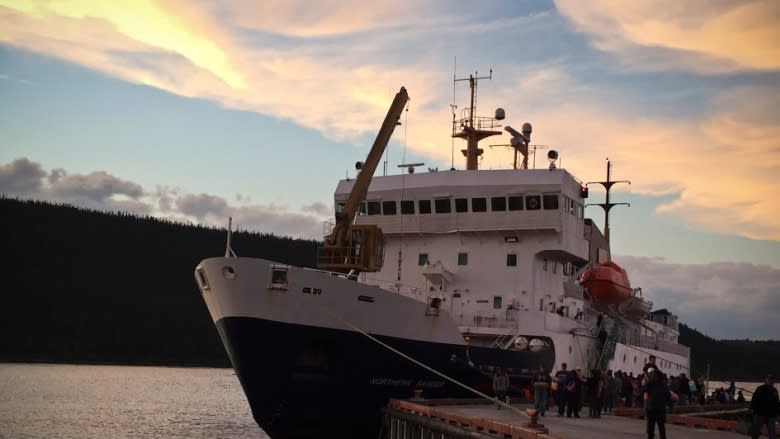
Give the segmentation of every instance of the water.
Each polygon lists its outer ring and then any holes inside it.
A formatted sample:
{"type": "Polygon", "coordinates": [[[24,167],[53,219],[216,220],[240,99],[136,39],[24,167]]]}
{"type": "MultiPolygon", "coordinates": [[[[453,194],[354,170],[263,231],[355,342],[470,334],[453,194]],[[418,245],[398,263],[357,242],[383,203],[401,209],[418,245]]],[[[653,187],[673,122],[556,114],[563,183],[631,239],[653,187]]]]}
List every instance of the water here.
{"type": "Polygon", "coordinates": [[[0,364],[0,439],[55,438],[268,438],[255,423],[237,378],[230,369],[71,365],[0,364]]]}

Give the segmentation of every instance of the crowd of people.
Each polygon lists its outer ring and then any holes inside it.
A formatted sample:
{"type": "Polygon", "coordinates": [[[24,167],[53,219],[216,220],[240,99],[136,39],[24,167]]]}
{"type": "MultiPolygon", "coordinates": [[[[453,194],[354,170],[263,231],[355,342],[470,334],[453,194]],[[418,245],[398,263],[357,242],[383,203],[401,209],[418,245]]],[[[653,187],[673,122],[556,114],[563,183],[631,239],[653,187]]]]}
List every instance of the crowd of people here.
{"type": "MultiPolygon", "coordinates": [[[[535,408],[542,417],[553,403],[557,408],[558,416],[579,418],[583,408],[587,407],[587,417],[598,418],[605,413],[611,413],[615,407],[645,408],[648,438],[653,438],[657,426],[661,439],[666,439],[665,424],[666,413],[679,405],[746,402],[742,391],[737,389],[733,380],[728,388],[718,388],[709,395],[705,393],[704,378],[692,379],[682,373],[676,376],[665,375],[656,364],[656,358],[651,355],[640,373],[636,375],[631,372],[593,369],[585,373],[579,365],[570,370],[565,362],[552,376],[543,366],[532,377],[535,408]]],[[[494,378],[494,390],[497,396],[504,396],[509,388],[508,378],[503,371],[494,378]]],[[[759,420],[766,424],[774,425],[775,419],[770,416],[771,408],[760,411],[766,415],[759,420]]],[[[778,391],[769,383],[776,401],[778,391]]],[[[762,391],[771,396],[771,391],[760,387],[762,391]]],[[[758,390],[753,400],[759,395],[758,390]]],[[[772,401],[765,403],[771,406],[772,401]]]]}

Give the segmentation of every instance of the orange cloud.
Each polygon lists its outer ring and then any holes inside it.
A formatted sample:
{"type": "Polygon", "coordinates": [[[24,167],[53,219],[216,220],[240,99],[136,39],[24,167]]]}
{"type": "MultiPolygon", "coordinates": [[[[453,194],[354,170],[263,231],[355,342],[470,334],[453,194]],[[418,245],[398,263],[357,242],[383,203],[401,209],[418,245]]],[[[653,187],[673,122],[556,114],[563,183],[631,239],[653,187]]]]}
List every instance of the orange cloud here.
{"type": "MultiPolygon", "coordinates": [[[[84,37],[75,33],[74,25],[80,27],[85,23],[103,22],[95,25],[99,27],[110,26],[116,32],[110,36],[110,43],[121,37],[146,47],[180,55],[195,65],[219,78],[232,88],[242,89],[247,87],[241,73],[236,70],[225,49],[215,42],[216,30],[210,28],[210,37],[205,37],[201,30],[210,25],[205,19],[185,10],[171,10],[162,3],[151,0],[115,0],[108,2],[96,2],[88,0],[68,0],[44,2],[0,2],[0,6],[10,10],[11,20],[32,25],[37,30],[36,34],[43,33],[52,38],[58,36],[59,29],[66,28],[74,42],[84,43],[88,46],[102,46],[107,50],[106,41],[88,42],[84,37]]],[[[2,32],[3,41],[25,44],[19,33],[2,32]]],[[[34,34],[28,31],[21,33],[34,34]]]]}
{"type": "MultiPolygon", "coordinates": [[[[599,0],[584,2],[573,0],[555,0],[557,9],[577,26],[593,36],[600,49],[633,57],[638,55],[632,53],[633,46],[673,49],[680,52],[665,62],[696,71],[749,70],[776,70],[780,68],[780,4],[775,0],[725,3],[705,0],[640,0],[628,2],[617,0],[599,0]]],[[[648,57],[643,57],[642,62],[648,63],[648,57]]]]}

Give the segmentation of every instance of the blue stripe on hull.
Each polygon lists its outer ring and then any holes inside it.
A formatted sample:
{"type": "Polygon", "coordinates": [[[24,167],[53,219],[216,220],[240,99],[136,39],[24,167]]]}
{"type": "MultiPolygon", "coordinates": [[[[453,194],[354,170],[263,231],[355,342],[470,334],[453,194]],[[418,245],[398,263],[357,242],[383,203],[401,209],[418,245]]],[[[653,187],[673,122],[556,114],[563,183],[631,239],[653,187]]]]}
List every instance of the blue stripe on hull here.
{"type": "MultiPolygon", "coordinates": [[[[217,327],[237,375],[246,394],[256,422],[274,439],[327,437],[358,438],[362,439],[376,437],[380,423],[380,408],[386,405],[389,398],[410,398],[414,389],[422,389],[425,398],[470,397],[474,395],[390,351],[357,332],[282,323],[246,317],[230,317],[217,321],[217,327]]],[[[541,363],[550,371],[555,361],[553,348],[537,352],[479,348],[456,345],[378,336],[385,343],[426,364],[462,382],[490,394],[491,376],[479,367],[500,366],[518,371],[536,368],[541,363]]],[[[527,384],[527,373],[519,373],[512,378],[513,385],[527,384]]]]}

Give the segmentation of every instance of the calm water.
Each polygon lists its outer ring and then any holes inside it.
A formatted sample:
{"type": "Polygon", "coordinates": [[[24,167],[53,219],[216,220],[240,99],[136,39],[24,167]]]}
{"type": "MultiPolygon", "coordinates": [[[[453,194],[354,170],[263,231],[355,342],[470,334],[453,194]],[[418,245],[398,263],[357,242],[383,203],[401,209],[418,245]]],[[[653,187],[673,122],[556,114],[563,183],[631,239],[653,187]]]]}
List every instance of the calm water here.
{"type": "Polygon", "coordinates": [[[178,368],[111,366],[0,364],[0,439],[51,438],[268,438],[255,423],[237,378],[231,369],[178,368]]]}

